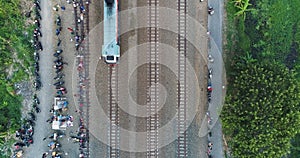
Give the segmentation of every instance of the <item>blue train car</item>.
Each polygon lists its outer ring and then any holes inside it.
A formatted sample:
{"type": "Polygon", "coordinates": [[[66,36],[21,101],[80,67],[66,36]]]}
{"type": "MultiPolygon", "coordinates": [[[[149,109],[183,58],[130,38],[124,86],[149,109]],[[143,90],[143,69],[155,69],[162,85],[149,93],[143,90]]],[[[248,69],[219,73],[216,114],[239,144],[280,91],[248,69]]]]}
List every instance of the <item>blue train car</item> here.
{"type": "Polygon", "coordinates": [[[104,23],[103,21],[104,29],[104,40],[102,48],[102,57],[107,64],[117,64],[119,60],[120,56],[120,48],[118,40],[119,35],[118,34],[118,0],[104,0],[104,23]]]}

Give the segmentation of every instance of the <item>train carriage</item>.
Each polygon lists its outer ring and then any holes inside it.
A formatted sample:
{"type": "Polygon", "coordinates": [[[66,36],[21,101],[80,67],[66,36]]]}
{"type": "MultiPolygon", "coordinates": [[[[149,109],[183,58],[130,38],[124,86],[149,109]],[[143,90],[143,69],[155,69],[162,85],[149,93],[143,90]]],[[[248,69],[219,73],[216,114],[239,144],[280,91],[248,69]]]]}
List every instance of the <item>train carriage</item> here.
{"type": "Polygon", "coordinates": [[[118,0],[104,0],[104,23],[103,21],[104,29],[104,40],[102,48],[102,57],[107,64],[114,64],[118,63],[120,56],[120,48],[118,40],[118,14],[118,0]]]}

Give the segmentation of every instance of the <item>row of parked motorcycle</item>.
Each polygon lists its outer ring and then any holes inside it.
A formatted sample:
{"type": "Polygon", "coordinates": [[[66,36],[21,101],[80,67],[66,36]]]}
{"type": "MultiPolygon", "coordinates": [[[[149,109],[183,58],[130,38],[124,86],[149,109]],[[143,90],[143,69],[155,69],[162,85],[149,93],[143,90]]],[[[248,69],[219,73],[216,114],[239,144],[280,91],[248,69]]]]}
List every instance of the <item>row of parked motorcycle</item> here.
{"type": "Polygon", "coordinates": [[[34,133],[34,129],[33,127],[35,126],[36,116],[35,114],[40,112],[41,111],[39,107],[38,106],[40,103],[39,99],[36,94],[33,97],[33,104],[32,109],[28,114],[27,118],[24,121],[24,122],[21,127],[17,132],[16,130],[16,137],[19,138],[20,141],[16,143],[15,144],[16,148],[22,147],[24,146],[28,146],[33,143],[33,141],[32,137],[34,133]]]}
{"type": "MultiPolygon", "coordinates": [[[[18,140],[14,145],[14,152],[13,157],[21,157],[23,153],[23,147],[25,146],[29,147],[28,146],[34,142],[33,139],[34,129],[36,118],[36,113],[38,113],[41,111],[39,107],[38,106],[40,103],[39,99],[36,94],[34,94],[33,99],[32,109],[31,110],[23,121],[21,128],[20,128],[16,131],[15,135],[18,140]]],[[[40,23],[41,17],[40,12],[41,10],[40,5],[40,1],[38,0],[34,0],[34,7],[33,7],[35,15],[34,20],[35,28],[33,31],[33,46],[35,50],[34,55],[34,73],[35,79],[33,85],[36,90],[39,90],[41,87],[41,82],[39,72],[39,51],[42,51],[43,49],[41,42],[39,41],[39,37],[42,37],[42,34],[40,30],[40,23]]]]}
{"type": "Polygon", "coordinates": [[[35,16],[34,20],[35,28],[33,32],[33,45],[35,50],[34,55],[34,77],[35,75],[34,87],[36,90],[40,90],[41,86],[42,86],[41,81],[40,75],[39,72],[39,58],[40,60],[39,51],[43,51],[43,47],[39,39],[39,37],[42,37],[42,34],[40,30],[41,29],[40,22],[41,18],[42,20],[40,13],[41,9],[40,6],[40,2],[39,0],[35,0],[34,3],[34,10],[35,16]]]}

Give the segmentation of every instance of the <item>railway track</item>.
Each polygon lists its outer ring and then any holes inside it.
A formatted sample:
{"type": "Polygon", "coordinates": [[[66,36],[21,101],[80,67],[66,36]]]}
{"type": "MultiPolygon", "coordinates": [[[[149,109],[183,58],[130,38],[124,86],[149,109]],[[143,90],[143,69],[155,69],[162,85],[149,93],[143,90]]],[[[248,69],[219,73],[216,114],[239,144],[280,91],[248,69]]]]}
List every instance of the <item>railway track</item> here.
{"type": "Polygon", "coordinates": [[[147,157],[153,158],[158,157],[159,153],[158,144],[158,140],[159,118],[158,112],[159,96],[159,91],[158,87],[160,67],[159,62],[159,52],[158,48],[159,44],[159,8],[159,0],[148,0],[148,38],[149,42],[148,65],[148,87],[147,114],[147,157]]]}
{"type": "Polygon", "coordinates": [[[186,77],[187,65],[186,67],[187,43],[186,36],[187,32],[186,28],[187,24],[187,0],[178,0],[177,4],[178,14],[178,35],[177,39],[178,41],[177,45],[178,53],[178,75],[177,98],[178,103],[177,124],[177,157],[183,158],[188,157],[188,146],[187,141],[188,141],[186,128],[187,129],[186,117],[187,113],[187,96],[186,92],[187,88],[186,77]]]}
{"type": "Polygon", "coordinates": [[[120,137],[119,132],[120,134],[119,123],[119,114],[118,99],[119,95],[118,88],[118,69],[117,65],[113,66],[109,66],[108,69],[109,78],[108,79],[108,97],[109,113],[110,124],[108,134],[109,145],[108,148],[108,154],[110,158],[116,158],[120,157],[120,137]]]}
{"type": "Polygon", "coordinates": [[[89,79],[88,81],[89,75],[89,60],[90,62],[89,55],[89,35],[88,37],[89,31],[89,0],[77,0],[78,6],[74,7],[75,21],[75,36],[81,37],[76,41],[79,45],[77,46],[75,45],[77,53],[77,62],[78,68],[77,66],[78,74],[78,98],[80,119],[82,128],[80,132],[84,132],[86,141],[81,144],[79,148],[80,152],[86,156],[84,157],[89,157],[89,108],[90,104],[89,97],[89,79]],[[78,18],[82,20],[78,24],[78,18]]]}

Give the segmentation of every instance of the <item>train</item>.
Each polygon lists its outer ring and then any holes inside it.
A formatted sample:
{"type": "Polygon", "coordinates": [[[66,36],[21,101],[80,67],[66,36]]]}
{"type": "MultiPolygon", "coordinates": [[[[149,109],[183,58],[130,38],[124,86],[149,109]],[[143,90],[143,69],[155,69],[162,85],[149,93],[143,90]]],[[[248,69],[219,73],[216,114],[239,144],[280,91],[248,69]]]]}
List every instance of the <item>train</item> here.
{"type": "Polygon", "coordinates": [[[104,41],[102,47],[102,57],[107,64],[116,64],[119,62],[120,56],[119,36],[118,25],[118,9],[119,11],[118,4],[118,0],[103,0],[104,2],[104,16],[103,27],[104,31],[103,35],[104,37],[104,41]]]}

